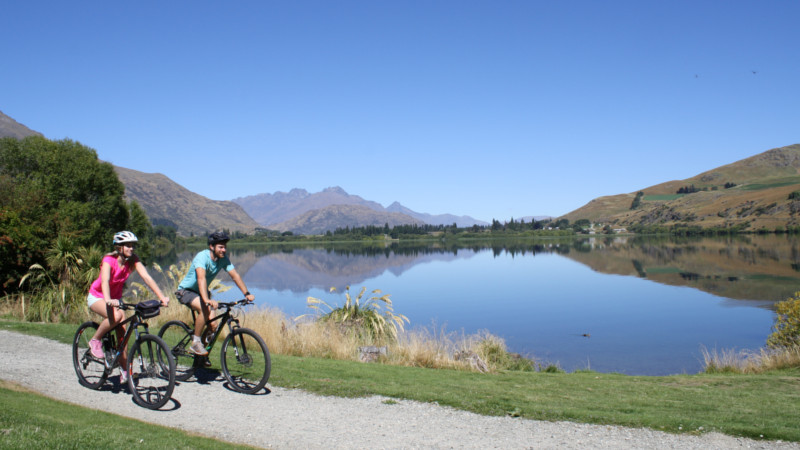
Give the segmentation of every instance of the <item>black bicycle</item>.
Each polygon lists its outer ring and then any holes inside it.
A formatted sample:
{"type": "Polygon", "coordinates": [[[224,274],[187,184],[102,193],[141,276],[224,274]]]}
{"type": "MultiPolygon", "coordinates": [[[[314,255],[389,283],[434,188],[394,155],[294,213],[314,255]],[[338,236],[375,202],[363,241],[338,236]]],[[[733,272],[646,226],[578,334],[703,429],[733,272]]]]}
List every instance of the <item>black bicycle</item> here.
{"type": "MultiPolygon", "coordinates": [[[[227,325],[227,335],[223,341],[220,356],[220,362],[223,374],[235,391],[247,394],[253,394],[261,390],[270,378],[271,362],[269,351],[263,339],[254,331],[240,326],[238,320],[233,312],[236,306],[248,304],[246,298],[235,302],[218,302],[219,308],[225,310],[209,322],[220,321],[215,332],[210,332],[210,323],[207,323],[203,335],[203,343],[210,354],[216,341],[227,325]]],[[[192,377],[197,368],[203,367],[208,357],[196,355],[190,352],[194,328],[179,320],[164,323],[158,334],[166,343],[176,361],[176,380],[185,381],[192,377]]],[[[192,319],[196,320],[196,312],[192,309],[192,319]]]]}
{"type": "Polygon", "coordinates": [[[151,409],[158,409],[168,402],[173,392],[176,380],[175,361],[168,347],[160,337],[149,333],[148,324],[143,320],[157,316],[160,312],[160,302],[156,300],[149,300],[136,304],[120,302],[119,308],[123,310],[133,310],[134,314],[119,324],[103,336],[102,343],[104,358],[93,357],[89,344],[98,327],[97,322],[87,321],[78,328],[73,341],[73,365],[81,385],[93,389],[99,389],[114,369],[119,366],[121,356],[131,337],[136,334],[128,355],[128,387],[138,405],[151,409]],[[127,330],[120,340],[121,326],[129,323],[127,330]]]}

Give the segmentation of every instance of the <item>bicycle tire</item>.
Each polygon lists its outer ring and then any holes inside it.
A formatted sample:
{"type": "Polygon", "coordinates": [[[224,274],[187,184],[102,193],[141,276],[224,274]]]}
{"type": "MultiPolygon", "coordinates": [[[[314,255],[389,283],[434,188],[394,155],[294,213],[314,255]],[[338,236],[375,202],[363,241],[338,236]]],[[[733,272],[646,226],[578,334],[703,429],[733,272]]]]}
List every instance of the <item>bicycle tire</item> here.
{"type": "Polygon", "coordinates": [[[175,361],[176,381],[186,381],[191,378],[195,371],[195,356],[189,350],[192,344],[192,339],[193,331],[183,322],[178,320],[170,321],[163,325],[159,331],[158,336],[164,341],[175,361]]]}
{"type": "Polygon", "coordinates": [[[237,328],[225,338],[221,351],[221,365],[223,373],[227,380],[234,389],[244,394],[253,394],[261,390],[268,381],[271,370],[271,361],[269,351],[263,339],[255,332],[246,328],[237,328]]]}
{"type": "Polygon", "coordinates": [[[74,337],[72,353],[74,368],[80,384],[85,387],[96,390],[100,388],[106,380],[109,374],[105,366],[105,362],[92,356],[90,351],[89,342],[97,330],[98,326],[96,322],[88,321],[80,325],[74,337]]]}
{"type": "Polygon", "coordinates": [[[128,386],[137,404],[146,408],[155,410],[160,408],[170,400],[175,384],[175,361],[170,352],[169,348],[162,339],[155,335],[149,334],[141,334],[130,349],[128,364],[128,386]]]}

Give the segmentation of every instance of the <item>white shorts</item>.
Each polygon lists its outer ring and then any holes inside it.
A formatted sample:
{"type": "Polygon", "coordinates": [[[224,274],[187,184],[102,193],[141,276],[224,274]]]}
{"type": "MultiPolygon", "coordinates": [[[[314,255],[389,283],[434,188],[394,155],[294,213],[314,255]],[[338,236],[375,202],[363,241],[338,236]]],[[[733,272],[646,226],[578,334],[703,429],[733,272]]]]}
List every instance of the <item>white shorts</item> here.
{"type": "MultiPolygon", "coordinates": [[[[88,294],[88,295],[87,299],[88,307],[92,308],[91,307],[95,302],[99,301],[103,301],[103,298],[99,298],[92,295],[93,294],[88,294]]],[[[115,300],[119,300],[117,299],[112,299],[115,300]]]]}

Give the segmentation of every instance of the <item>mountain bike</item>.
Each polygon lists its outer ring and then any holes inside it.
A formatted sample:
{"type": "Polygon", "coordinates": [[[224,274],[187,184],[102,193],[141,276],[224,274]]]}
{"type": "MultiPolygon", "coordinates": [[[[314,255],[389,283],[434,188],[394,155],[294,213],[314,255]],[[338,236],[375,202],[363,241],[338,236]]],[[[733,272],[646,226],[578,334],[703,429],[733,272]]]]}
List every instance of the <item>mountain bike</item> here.
{"type": "Polygon", "coordinates": [[[88,321],[79,326],[73,340],[73,365],[81,385],[96,390],[100,388],[114,369],[119,366],[121,356],[131,337],[135,335],[128,357],[128,387],[137,404],[150,409],[160,409],[171,397],[175,384],[175,361],[170,352],[168,347],[160,337],[149,333],[148,324],[143,320],[157,316],[160,312],[160,302],[156,300],[149,300],[137,304],[120,302],[119,308],[123,310],[133,310],[134,314],[119,324],[103,336],[101,340],[104,353],[104,358],[97,358],[92,355],[89,344],[98,327],[98,322],[88,321]],[[120,339],[121,326],[129,324],[125,333],[120,339]]]}
{"type": "MultiPolygon", "coordinates": [[[[269,351],[263,339],[251,329],[240,327],[235,307],[249,303],[245,298],[234,302],[218,302],[218,307],[224,311],[206,324],[203,335],[203,342],[210,355],[215,343],[227,325],[227,335],[222,344],[220,355],[220,362],[223,374],[229,383],[236,391],[247,394],[253,394],[261,390],[268,381],[271,370],[271,361],[269,351]],[[211,331],[210,322],[220,321],[215,331],[211,331]]],[[[194,328],[179,320],[164,323],[158,334],[166,343],[176,361],[176,380],[185,381],[192,377],[197,369],[204,366],[207,356],[197,356],[189,351],[192,344],[194,328]]],[[[197,311],[192,310],[192,319],[196,320],[197,311]]]]}

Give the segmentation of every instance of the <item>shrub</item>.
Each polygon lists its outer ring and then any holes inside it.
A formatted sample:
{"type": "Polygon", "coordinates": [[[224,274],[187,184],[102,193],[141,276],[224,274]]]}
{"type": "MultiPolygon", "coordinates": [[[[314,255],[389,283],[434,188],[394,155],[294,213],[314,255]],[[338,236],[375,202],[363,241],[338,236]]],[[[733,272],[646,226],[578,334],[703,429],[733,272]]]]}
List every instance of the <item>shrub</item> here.
{"type": "MultiPolygon", "coordinates": [[[[389,293],[378,297],[374,295],[362,301],[367,287],[363,287],[354,299],[350,294],[348,285],[345,291],[345,304],[341,306],[332,306],[321,300],[313,297],[308,297],[307,302],[309,307],[321,312],[323,308],[329,310],[317,319],[323,322],[331,321],[339,325],[344,329],[365,338],[378,341],[389,340],[396,340],[399,331],[404,330],[404,322],[410,322],[406,316],[394,313],[389,293]]],[[[376,289],[370,293],[374,294],[381,294],[380,290],[376,289]]],[[[330,292],[337,291],[332,286],[330,292]]]]}
{"type": "Polygon", "coordinates": [[[535,371],[535,362],[519,355],[508,352],[505,342],[502,338],[492,335],[487,331],[483,331],[475,348],[475,353],[485,361],[487,365],[495,370],[530,371],[535,371]]]}
{"type": "Polygon", "coordinates": [[[772,348],[783,347],[791,347],[800,345],[800,291],[799,291],[787,300],[776,303],[776,317],[773,329],[773,333],[767,338],[767,346],[772,348]]]}

